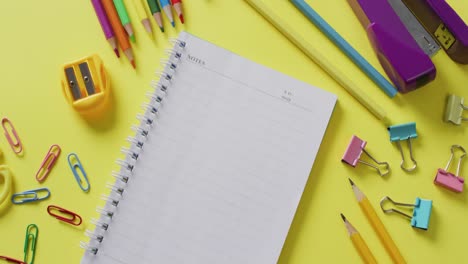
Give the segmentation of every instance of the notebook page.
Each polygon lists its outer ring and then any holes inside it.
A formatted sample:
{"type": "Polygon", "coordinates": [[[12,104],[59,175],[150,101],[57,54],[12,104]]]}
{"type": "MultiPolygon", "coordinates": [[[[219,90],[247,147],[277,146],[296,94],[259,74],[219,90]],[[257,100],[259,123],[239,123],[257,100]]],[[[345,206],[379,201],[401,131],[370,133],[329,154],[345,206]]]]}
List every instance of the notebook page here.
{"type": "Polygon", "coordinates": [[[279,256],[336,101],[334,95],[259,65],[186,33],[181,33],[180,38],[186,41],[185,51],[154,125],[140,155],[119,205],[96,256],[86,254],[81,263],[276,263],[279,256]]]}

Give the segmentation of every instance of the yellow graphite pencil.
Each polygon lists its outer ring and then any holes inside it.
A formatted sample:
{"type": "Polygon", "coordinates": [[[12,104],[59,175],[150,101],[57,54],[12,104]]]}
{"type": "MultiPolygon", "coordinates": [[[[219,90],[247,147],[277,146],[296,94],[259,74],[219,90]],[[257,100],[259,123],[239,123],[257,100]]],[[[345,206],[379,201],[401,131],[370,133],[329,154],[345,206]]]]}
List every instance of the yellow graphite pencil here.
{"type": "Polygon", "coordinates": [[[381,107],[361,90],[359,87],[334,65],[317,50],[297,33],[294,29],[278,16],[260,0],[244,0],[254,8],[260,14],[267,20],[281,33],[301,50],[306,55],[326,72],[350,94],[372,113],[376,118],[380,120],[386,125],[388,121],[386,117],[387,115],[383,108],[381,107]]]}
{"type": "Polygon", "coordinates": [[[405,264],[406,262],[396,245],[375,211],[372,207],[368,199],[354,183],[350,178],[349,180],[351,185],[354,193],[363,212],[384,246],[394,263],[399,264],[405,264]]]}
{"type": "Polygon", "coordinates": [[[365,242],[359,233],[354,227],[346,218],[342,213],[341,216],[345,224],[345,226],[352,241],[354,246],[358,252],[365,264],[376,264],[377,262],[375,258],[365,242]]]}
{"type": "Polygon", "coordinates": [[[145,8],[142,2],[142,0],[133,0],[133,3],[143,26],[150,36],[152,36],[152,30],[150,21],[145,10],[145,8]]]}

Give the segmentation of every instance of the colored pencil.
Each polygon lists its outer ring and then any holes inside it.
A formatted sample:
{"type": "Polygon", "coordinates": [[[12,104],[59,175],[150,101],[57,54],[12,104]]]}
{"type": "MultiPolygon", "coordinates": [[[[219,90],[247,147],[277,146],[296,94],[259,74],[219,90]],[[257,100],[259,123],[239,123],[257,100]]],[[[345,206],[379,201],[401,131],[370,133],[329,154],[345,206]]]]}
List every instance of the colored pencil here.
{"type": "Polygon", "coordinates": [[[97,16],[104,34],[107,40],[117,56],[118,57],[120,57],[115,37],[114,32],[101,3],[100,0],[91,0],[92,3],[97,16]]]}
{"type": "Polygon", "coordinates": [[[135,39],[134,33],[129,16],[124,3],[123,0],[113,0],[115,8],[116,8],[118,14],[123,27],[124,27],[131,41],[133,42],[137,41],[135,39]]]}
{"type": "Polygon", "coordinates": [[[169,0],[159,0],[160,2],[161,9],[165,11],[164,12],[169,20],[172,26],[175,27],[175,25],[173,17],[171,8],[171,4],[170,4],[169,0]]]}
{"type": "Polygon", "coordinates": [[[180,0],[171,0],[173,7],[175,10],[182,24],[184,24],[184,19],[182,7],[182,1],[180,0]]]}
{"type": "Polygon", "coordinates": [[[353,61],[355,65],[359,67],[375,84],[391,98],[393,98],[398,92],[396,88],[383,76],[364,58],[343,38],[309,5],[303,0],[290,0],[311,22],[339,48],[346,55],[353,61]]]}
{"type": "Polygon", "coordinates": [[[345,224],[345,226],[352,241],[354,246],[358,252],[364,262],[364,263],[371,264],[376,264],[377,262],[375,258],[365,242],[359,233],[346,218],[342,213],[341,216],[345,224]]]}
{"type": "Polygon", "coordinates": [[[133,0],[133,3],[138,14],[139,18],[145,29],[149,34],[151,37],[152,35],[152,29],[150,21],[146,13],[142,0],[133,0]]]}
{"type": "Polygon", "coordinates": [[[117,40],[121,48],[130,62],[135,69],[136,66],[131,46],[128,38],[123,27],[120,22],[117,12],[113,4],[112,0],[101,0],[104,8],[114,31],[116,35],[117,40]]]}
{"type": "Polygon", "coordinates": [[[163,31],[164,33],[164,28],[163,26],[161,10],[158,3],[157,4],[157,0],[147,0],[148,5],[152,14],[154,19],[158,25],[162,33],[163,31]]]}
{"type": "Polygon", "coordinates": [[[370,112],[385,124],[387,124],[386,113],[378,104],[369,97],[350,79],[343,74],[339,69],[323,56],[322,56],[320,52],[314,48],[307,42],[289,25],[274,13],[260,0],[243,0],[248,3],[260,14],[267,20],[281,33],[301,50],[306,55],[326,72],[350,94],[364,106],[370,112]]]}
{"type": "Polygon", "coordinates": [[[369,222],[378,236],[380,240],[391,257],[394,263],[401,264],[406,263],[405,259],[404,259],[396,245],[383,224],[375,211],[372,207],[369,201],[363,193],[359,189],[350,178],[349,180],[351,185],[354,193],[358,201],[360,207],[364,213],[369,222]]]}

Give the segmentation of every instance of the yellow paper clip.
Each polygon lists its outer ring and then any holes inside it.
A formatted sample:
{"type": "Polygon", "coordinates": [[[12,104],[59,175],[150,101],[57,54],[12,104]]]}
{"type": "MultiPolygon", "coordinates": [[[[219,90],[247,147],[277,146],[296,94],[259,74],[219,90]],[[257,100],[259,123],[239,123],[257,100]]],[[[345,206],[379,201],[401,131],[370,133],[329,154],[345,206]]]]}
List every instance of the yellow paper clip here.
{"type": "Polygon", "coordinates": [[[8,166],[4,165],[0,165],[0,181],[3,182],[3,189],[0,189],[0,207],[2,207],[1,205],[4,203],[9,201],[10,200],[6,198],[10,196],[10,195],[13,185],[13,178],[9,169],[8,166]]]}
{"type": "Polygon", "coordinates": [[[98,55],[92,55],[64,65],[62,71],[62,88],[64,95],[69,103],[73,108],[85,117],[100,117],[103,112],[108,108],[110,90],[109,79],[101,59],[98,55]]]}

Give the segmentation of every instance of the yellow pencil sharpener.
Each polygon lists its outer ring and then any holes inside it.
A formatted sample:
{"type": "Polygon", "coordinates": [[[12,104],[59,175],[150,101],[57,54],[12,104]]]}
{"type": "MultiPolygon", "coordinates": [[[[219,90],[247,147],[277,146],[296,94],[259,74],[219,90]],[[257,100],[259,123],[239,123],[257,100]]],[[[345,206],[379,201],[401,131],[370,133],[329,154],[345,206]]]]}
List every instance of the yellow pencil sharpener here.
{"type": "Polygon", "coordinates": [[[98,55],[95,54],[64,65],[62,71],[62,89],[65,97],[71,106],[77,111],[85,117],[98,118],[102,116],[109,109],[110,87],[110,82],[108,76],[101,59],[98,55]]]}

